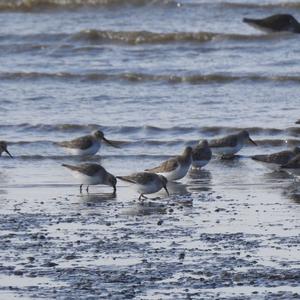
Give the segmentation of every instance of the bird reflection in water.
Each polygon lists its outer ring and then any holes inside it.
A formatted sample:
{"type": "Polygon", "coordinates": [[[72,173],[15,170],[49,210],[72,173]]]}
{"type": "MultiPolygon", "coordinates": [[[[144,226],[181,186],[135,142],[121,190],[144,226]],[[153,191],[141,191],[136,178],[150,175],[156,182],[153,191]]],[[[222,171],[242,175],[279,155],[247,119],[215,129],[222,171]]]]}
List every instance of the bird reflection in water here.
{"type": "Polygon", "coordinates": [[[212,177],[211,172],[207,170],[195,169],[191,169],[189,173],[189,180],[188,182],[189,186],[188,190],[192,192],[206,192],[211,190],[211,183],[212,177]]]}
{"type": "Polygon", "coordinates": [[[116,193],[90,193],[86,194],[82,194],[78,196],[83,200],[88,203],[95,203],[104,202],[117,199],[116,198],[116,193]]]}

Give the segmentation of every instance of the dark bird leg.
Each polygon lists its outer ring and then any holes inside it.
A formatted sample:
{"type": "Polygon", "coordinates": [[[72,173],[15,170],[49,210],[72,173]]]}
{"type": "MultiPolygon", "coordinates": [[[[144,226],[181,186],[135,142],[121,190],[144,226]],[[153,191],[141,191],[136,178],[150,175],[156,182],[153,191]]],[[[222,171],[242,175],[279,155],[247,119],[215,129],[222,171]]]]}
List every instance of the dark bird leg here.
{"type": "Polygon", "coordinates": [[[82,188],[83,184],[81,184],[80,187],[80,193],[82,193],[82,188]]]}
{"type": "Polygon", "coordinates": [[[86,189],[87,193],[89,193],[89,184],[86,189]]]}

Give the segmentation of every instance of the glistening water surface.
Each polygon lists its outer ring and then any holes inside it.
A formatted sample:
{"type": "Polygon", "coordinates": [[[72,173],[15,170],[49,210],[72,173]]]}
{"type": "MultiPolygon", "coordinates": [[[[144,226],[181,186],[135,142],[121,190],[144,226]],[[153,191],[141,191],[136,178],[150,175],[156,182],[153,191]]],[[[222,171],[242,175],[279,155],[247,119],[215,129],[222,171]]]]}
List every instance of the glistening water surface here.
{"type": "Polygon", "coordinates": [[[8,141],[14,160],[3,154],[0,163],[0,201],[1,225],[0,297],[4,299],[26,298],[95,299],[295,299],[300,298],[299,239],[300,191],[297,177],[283,172],[273,172],[249,158],[254,154],[274,152],[300,145],[300,127],[294,123],[299,117],[299,35],[288,33],[264,34],[242,23],[244,17],[261,18],[277,13],[289,13],[300,20],[300,4],[295,1],[240,1],[96,0],[17,0],[0,2],[0,139],[8,141]],[[127,184],[119,182],[116,197],[112,196],[110,187],[90,187],[90,194],[79,194],[78,182],[62,167],[62,163],[76,164],[83,161],[99,162],[114,175],[123,175],[153,167],[169,157],[181,153],[186,145],[195,145],[199,139],[211,139],[246,128],[259,147],[247,145],[234,160],[213,159],[202,172],[190,172],[181,182],[169,184],[170,199],[163,190],[142,205],[136,201],[138,196],[127,184]],[[120,141],[121,149],[115,149],[104,145],[96,156],[89,158],[71,157],[54,143],[87,134],[101,128],[108,139],[120,141]]]}

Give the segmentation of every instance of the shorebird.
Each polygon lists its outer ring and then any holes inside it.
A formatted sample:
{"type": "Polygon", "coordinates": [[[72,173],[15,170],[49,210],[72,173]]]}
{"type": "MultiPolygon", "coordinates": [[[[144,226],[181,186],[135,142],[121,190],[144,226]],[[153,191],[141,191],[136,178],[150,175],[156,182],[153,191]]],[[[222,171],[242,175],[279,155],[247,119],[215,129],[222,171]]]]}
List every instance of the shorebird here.
{"type": "Polygon", "coordinates": [[[167,184],[168,180],[163,176],[155,173],[145,172],[141,172],[126,176],[117,176],[118,179],[128,182],[134,185],[136,190],[140,195],[138,199],[139,200],[148,198],[144,194],[149,194],[157,192],[163,188],[164,188],[167,193],[169,197],[169,193],[167,188],[167,184]]]}
{"type": "Polygon", "coordinates": [[[205,166],[210,161],[212,156],[212,152],[208,144],[207,140],[201,140],[203,141],[199,141],[198,145],[193,149],[192,156],[192,167],[195,168],[199,168],[199,169],[205,166]]]}
{"type": "Polygon", "coordinates": [[[296,147],[291,150],[287,150],[278,152],[277,153],[262,155],[255,155],[251,157],[254,160],[260,162],[264,164],[269,168],[273,170],[277,170],[280,166],[285,165],[294,157],[299,154],[300,154],[300,147],[296,147]]]}
{"type": "Polygon", "coordinates": [[[281,168],[288,169],[299,169],[300,167],[300,154],[299,154],[295,156],[285,164],[281,166],[281,168]]]}
{"type": "Polygon", "coordinates": [[[160,165],[157,167],[151,169],[147,169],[144,171],[160,174],[164,176],[169,180],[171,181],[176,180],[178,180],[184,177],[187,173],[190,167],[192,160],[192,148],[190,147],[186,147],[182,155],[172,158],[164,162],[160,165]]]}
{"type": "Polygon", "coordinates": [[[229,135],[222,138],[217,139],[213,139],[209,141],[209,145],[212,151],[223,158],[231,158],[235,155],[234,154],[241,150],[247,140],[251,142],[255,145],[257,146],[257,144],[250,138],[249,133],[248,131],[244,130],[236,134],[229,135]]]}
{"type": "Polygon", "coordinates": [[[14,158],[13,157],[10,153],[7,148],[7,143],[4,141],[0,141],[0,157],[4,151],[5,152],[9,155],[10,158],[14,158]]]}
{"type": "Polygon", "coordinates": [[[292,16],[288,14],[277,14],[266,18],[260,19],[243,18],[243,22],[244,22],[260,30],[267,32],[278,32],[283,31],[296,33],[300,33],[300,25],[296,19],[292,16]]]}
{"type": "Polygon", "coordinates": [[[94,163],[84,163],[76,166],[65,164],[61,165],[65,167],[71,171],[74,177],[78,178],[80,181],[80,193],[82,193],[82,189],[83,185],[87,185],[86,191],[88,192],[89,190],[89,185],[96,185],[100,184],[112,186],[113,188],[113,193],[117,192],[116,191],[116,185],[117,181],[115,176],[106,171],[101,165],[94,163]]]}
{"type": "Polygon", "coordinates": [[[103,132],[99,130],[98,130],[93,132],[91,133],[93,134],[84,136],[74,139],[70,141],[57,142],[56,144],[64,148],[65,150],[73,155],[95,155],[98,151],[100,149],[102,140],[112,147],[114,147],[118,148],[118,146],[114,145],[114,143],[110,141],[105,138],[103,132]]]}

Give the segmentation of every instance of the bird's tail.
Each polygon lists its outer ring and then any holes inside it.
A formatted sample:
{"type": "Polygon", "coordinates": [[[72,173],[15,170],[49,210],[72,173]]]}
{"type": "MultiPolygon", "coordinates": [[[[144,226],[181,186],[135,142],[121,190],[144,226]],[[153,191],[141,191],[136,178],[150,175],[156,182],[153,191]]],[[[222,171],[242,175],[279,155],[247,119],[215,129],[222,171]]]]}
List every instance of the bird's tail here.
{"type": "Polygon", "coordinates": [[[68,168],[68,169],[77,171],[77,167],[75,166],[74,166],[67,164],[62,164],[62,166],[68,168]]]}
{"type": "Polygon", "coordinates": [[[133,183],[134,183],[136,182],[131,179],[125,176],[116,176],[116,178],[126,182],[133,183]]]}

